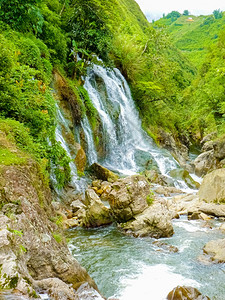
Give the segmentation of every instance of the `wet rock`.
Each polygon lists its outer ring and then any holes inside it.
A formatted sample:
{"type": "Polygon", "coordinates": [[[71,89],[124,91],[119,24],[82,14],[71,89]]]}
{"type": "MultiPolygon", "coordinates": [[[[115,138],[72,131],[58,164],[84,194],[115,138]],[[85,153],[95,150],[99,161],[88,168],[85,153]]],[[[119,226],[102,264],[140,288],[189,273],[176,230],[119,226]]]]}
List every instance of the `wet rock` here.
{"type": "Polygon", "coordinates": [[[220,239],[218,240],[214,240],[209,242],[205,245],[203,249],[204,253],[208,255],[212,261],[216,262],[217,263],[225,263],[225,239],[220,239]]]}
{"type": "Polygon", "coordinates": [[[74,161],[78,171],[82,173],[83,172],[84,172],[86,165],[86,161],[87,161],[85,152],[82,147],[82,146],[78,144],[77,143],[78,147],[75,159],[74,161]]]}
{"type": "Polygon", "coordinates": [[[77,290],[78,299],[87,300],[104,300],[100,294],[87,283],[82,284],[84,285],[79,286],[81,287],[77,290]]]}
{"type": "Polygon", "coordinates": [[[215,217],[225,217],[225,205],[219,205],[212,203],[202,203],[199,208],[199,212],[200,211],[208,215],[215,217]]]}
{"type": "Polygon", "coordinates": [[[205,176],[199,190],[199,199],[206,202],[213,202],[220,203],[225,202],[225,169],[218,169],[213,171],[205,176]]]}
{"type": "Polygon", "coordinates": [[[103,180],[103,181],[114,182],[119,179],[118,175],[117,175],[111,171],[97,163],[95,163],[91,165],[90,169],[94,174],[97,178],[103,180]]]}
{"type": "Polygon", "coordinates": [[[129,221],[126,223],[120,225],[123,232],[129,235],[133,235],[135,237],[145,237],[147,236],[155,238],[169,237],[173,235],[174,231],[173,232],[173,227],[171,221],[171,215],[168,211],[167,208],[159,203],[154,203],[142,213],[134,216],[133,220],[129,221]]]}
{"type": "Polygon", "coordinates": [[[146,170],[143,175],[145,176],[148,181],[148,182],[158,184],[162,186],[173,186],[174,184],[172,179],[168,177],[158,173],[156,170],[146,170]]]}
{"type": "Polygon", "coordinates": [[[195,189],[200,187],[200,184],[197,182],[192,178],[187,170],[179,169],[175,169],[170,172],[170,174],[173,178],[180,179],[184,180],[186,184],[187,184],[189,188],[195,189]]]}
{"type": "Polygon", "coordinates": [[[88,189],[87,191],[86,189],[86,201],[87,205],[86,209],[86,213],[85,217],[83,221],[83,226],[88,227],[96,227],[104,225],[107,225],[112,223],[112,218],[110,213],[110,209],[104,206],[104,205],[96,193],[92,189],[88,189]]]}
{"type": "Polygon", "coordinates": [[[193,211],[195,212],[188,211],[188,219],[191,220],[198,220],[198,219],[206,221],[209,220],[211,220],[211,217],[206,214],[203,213],[199,211],[193,211]]]}
{"type": "Polygon", "coordinates": [[[179,251],[178,248],[172,245],[170,245],[164,242],[159,241],[155,241],[154,240],[153,245],[155,245],[160,248],[166,251],[176,253],[179,251]]]}
{"type": "Polygon", "coordinates": [[[147,198],[150,193],[150,187],[145,177],[140,175],[133,175],[135,176],[130,176],[126,178],[120,179],[111,185],[112,189],[108,195],[107,199],[110,205],[114,218],[119,222],[125,222],[129,220],[136,215],[144,211],[148,206],[147,202],[147,198]]]}
{"type": "Polygon", "coordinates": [[[210,300],[210,298],[206,296],[204,296],[195,288],[188,286],[178,286],[175,288],[168,294],[167,299],[168,300],[210,300]]]}

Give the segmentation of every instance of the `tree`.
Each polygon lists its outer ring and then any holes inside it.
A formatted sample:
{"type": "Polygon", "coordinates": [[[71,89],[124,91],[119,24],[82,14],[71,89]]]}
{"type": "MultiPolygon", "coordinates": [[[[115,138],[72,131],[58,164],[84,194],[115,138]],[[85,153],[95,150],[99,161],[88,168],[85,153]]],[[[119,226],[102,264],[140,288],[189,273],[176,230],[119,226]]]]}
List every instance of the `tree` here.
{"type": "Polygon", "coordinates": [[[221,12],[220,9],[218,9],[213,11],[213,16],[214,14],[215,19],[218,19],[222,18],[223,14],[222,10],[221,12]]]}
{"type": "Polygon", "coordinates": [[[184,10],[183,15],[186,16],[190,15],[190,12],[188,10],[184,10]]]}
{"type": "Polygon", "coordinates": [[[40,0],[0,0],[0,19],[8,24],[14,29],[21,31],[32,31],[37,34],[39,32],[41,32],[41,30],[43,23],[43,17],[38,7],[36,6],[39,1],[40,0]]]}
{"type": "Polygon", "coordinates": [[[111,34],[104,19],[104,13],[100,7],[92,1],[88,0],[85,1],[81,0],[77,0],[72,2],[73,12],[68,23],[69,28],[71,33],[72,40],[76,41],[76,45],[78,49],[83,49],[84,51],[80,53],[83,58],[88,55],[95,54],[104,60],[107,60],[108,55],[111,43],[111,34]]]}

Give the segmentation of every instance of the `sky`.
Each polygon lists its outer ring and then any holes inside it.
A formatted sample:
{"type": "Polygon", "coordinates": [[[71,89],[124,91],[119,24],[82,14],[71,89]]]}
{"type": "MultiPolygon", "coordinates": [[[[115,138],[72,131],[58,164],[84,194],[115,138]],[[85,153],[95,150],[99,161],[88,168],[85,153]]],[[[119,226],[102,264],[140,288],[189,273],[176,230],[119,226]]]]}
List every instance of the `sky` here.
{"type": "Polygon", "coordinates": [[[163,16],[163,13],[167,14],[172,11],[175,10],[181,12],[179,13],[183,13],[184,10],[188,10],[191,14],[196,15],[205,15],[212,14],[213,10],[219,9],[223,11],[225,11],[225,0],[135,0],[139,5],[150,21],[153,19],[155,20],[158,19],[163,16]]]}

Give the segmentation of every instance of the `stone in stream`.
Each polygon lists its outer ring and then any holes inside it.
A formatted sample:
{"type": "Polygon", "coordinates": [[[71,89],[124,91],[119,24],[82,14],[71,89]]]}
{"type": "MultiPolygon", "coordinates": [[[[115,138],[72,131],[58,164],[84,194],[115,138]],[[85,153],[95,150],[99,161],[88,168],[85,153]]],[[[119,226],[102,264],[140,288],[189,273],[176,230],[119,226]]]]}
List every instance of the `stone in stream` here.
{"type": "Polygon", "coordinates": [[[104,205],[101,200],[98,196],[93,189],[87,189],[86,192],[86,209],[85,207],[86,212],[85,217],[83,221],[83,226],[86,227],[96,227],[104,225],[108,225],[112,223],[112,218],[110,213],[110,209],[105,206],[104,205]]]}
{"type": "Polygon", "coordinates": [[[161,205],[161,204],[156,202],[141,213],[133,217],[133,219],[125,223],[119,224],[124,233],[131,235],[135,237],[147,237],[147,236],[155,238],[171,237],[174,232],[173,227],[171,221],[172,217],[171,214],[166,207],[161,205]]]}
{"type": "Polygon", "coordinates": [[[112,189],[106,198],[110,205],[114,219],[118,222],[125,222],[131,219],[136,215],[141,213],[148,207],[147,200],[150,193],[150,186],[147,181],[145,177],[140,175],[131,176],[124,178],[120,179],[111,185],[111,189],[112,189]]]}
{"type": "Polygon", "coordinates": [[[211,299],[207,296],[204,296],[195,288],[188,286],[178,286],[175,288],[168,294],[167,299],[168,300],[209,300],[211,299]]]}
{"type": "Polygon", "coordinates": [[[216,240],[209,241],[204,247],[203,249],[204,253],[208,256],[204,258],[208,258],[212,261],[218,263],[225,263],[225,239],[220,239],[216,240]]]}

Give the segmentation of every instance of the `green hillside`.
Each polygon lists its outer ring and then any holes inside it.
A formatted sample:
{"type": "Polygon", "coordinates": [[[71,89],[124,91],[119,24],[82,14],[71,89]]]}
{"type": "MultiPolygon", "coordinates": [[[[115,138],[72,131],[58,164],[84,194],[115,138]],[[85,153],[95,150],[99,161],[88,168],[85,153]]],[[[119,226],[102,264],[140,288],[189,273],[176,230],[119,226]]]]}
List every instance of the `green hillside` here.
{"type": "Polygon", "coordinates": [[[208,48],[217,41],[219,33],[225,26],[225,14],[223,14],[217,19],[213,14],[208,16],[199,16],[197,17],[192,15],[186,16],[182,15],[175,20],[166,17],[159,20],[154,23],[154,28],[158,29],[164,27],[166,31],[169,35],[173,43],[177,48],[181,50],[184,55],[198,67],[202,64],[206,56],[208,48]]]}

